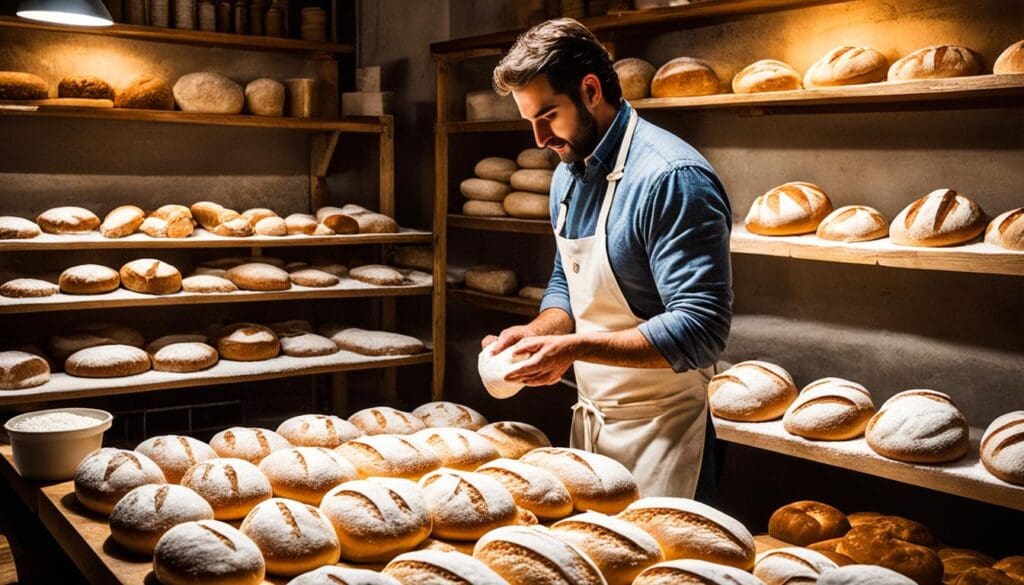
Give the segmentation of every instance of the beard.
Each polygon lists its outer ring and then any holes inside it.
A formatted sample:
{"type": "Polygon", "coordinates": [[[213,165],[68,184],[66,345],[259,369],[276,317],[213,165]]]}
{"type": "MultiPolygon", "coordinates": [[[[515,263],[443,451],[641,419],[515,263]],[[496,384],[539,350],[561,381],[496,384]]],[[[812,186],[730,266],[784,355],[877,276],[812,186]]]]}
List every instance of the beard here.
{"type": "Polygon", "coordinates": [[[571,164],[583,160],[592,154],[599,141],[598,130],[598,124],[595,117],[581,105],[577,104],[577,131],[568,139],[556,137],[549,141],[548,146],[566,147],[563,154],[556,151],[562,163],[571,164]]]}

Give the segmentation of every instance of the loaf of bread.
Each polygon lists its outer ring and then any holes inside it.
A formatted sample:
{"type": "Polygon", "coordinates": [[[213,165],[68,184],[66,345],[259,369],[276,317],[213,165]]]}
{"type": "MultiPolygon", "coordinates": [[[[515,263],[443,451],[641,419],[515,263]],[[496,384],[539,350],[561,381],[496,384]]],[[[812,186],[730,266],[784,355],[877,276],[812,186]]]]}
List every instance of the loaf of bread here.
{"type": "Polygon", "coordinates": [[[664,560],[664,556],[659,544],[651,535],[633,524],[617,518],[594,512],[588,512],[557,522],[551,527],[555,536],[573,545],[585,553],[597,566],[609,585],[630,585],[641,572],[648,567],[664,560]]]}
{"type": "Polygon", "coordinates": [[[138,230],[145,218],[145,212],[140,208],[133,205],[124,205],[111,210],[105,217],[99,228],[102,235],[108,238],[120,238],[131,234],[138,230]]]}
{"type": "MultiPolygon", "coordinates": [[[[383,570],[382,576],[402,585],[411,585],[423,583],[442,583],[446,585],[508,585],[506,581],[480,561],[459,551],[417,550],[396,556],[383,570]]],[[[364,581],[368,584],[373,585],[378,581],[364,581]]]]}
{"type": "Polygon", "coordinates": [[[1011,577],[1003,571],[990,567],[976,567],[965,571],[953,582],[957,585],[1019,585],[1020,581],[1011,577]]]}
{"type": "Polygon", "coordinates": [[[768,535],[793,545],[804,546],[845,535],[851,527],[845,515],[836,508],[820,502],[806,500],[792,503],[780,508],[773,513],[768,523],[768,535]]]}
{"type": "Polygon", "coordinates": [[[466,108],[467,120],[471,121],[490,120],[520,120],[520,115],[517,104],[511,96],[501,96],[491,89],[466,92],[466,108]]]}
{"type": "Polygon", "coordinates": [[[887,80],[890,82],[923,79],[947,78],[977,75],[981,73],[982,67],[980,56],[972,50],[966,47],[954,45],[937,45],[917,50],[895,61],[888,70],[887,80]]]}
{"type": "Polygon", "coordinates": [[[48,98],[49,87],[45,80],[38,76],[30,73],[9,71],[0,71],[0,99],[7,100],[33,100],[44,99],[48,98]]]}
{"type": "Polygon", "coordinates": [[[709,407],[714,415],[725,419],[746,422],[758,422],[776,419],[782,416],[797,396],[797,389],[790,374],[780,366],[765,361],[752,360],[739,363],[724,372],[713,377],[708,386],[709,407]]]}
{"type": "Polygon", "coordinates": [[[280,237],[288,235],[288,230],[287,225],[284,219],[276,217],[267,217],[260,219],[253,224],[253,232],[257,235],[280,237]]]}
{"type": "Polygon", "coordinates": [[[940,548],[937,552],[943,566],[943,573],[942,580],[944,585],[954,584],[963,573],[971,569],[991,567],[995,563],[995,559],[974,550],[953,548],[940,548]]]}
{"type": "Polygon", "coordinates": [[[159,541],[154,552],[153,567],[157,578],[162,585],[191,585],[197,583],[212,583],[228,585],[258,585],[264,582],[265,564],[261,551],[252,540],[228,524],[214,520],[201,520],[180,524],[169,530],[159,541]]]}
{"type": "Polygon", "coordinates": [[[60,289],[58,285],[44,280],[29,278],[18,278],[7,281],[0,286],[0,296],[11,298],[34,298],[52,296],[58,293],[60,289]]]}
{"type": "Polygon", "coordinates": [[[650,97],[651,85],[656,70],[653,65],[646,61],[636,58],[626,58],[614,62],[613,67],[617,75],[623,98],[627,100],[636,100],[650,97]]]}
{"type": "Polygon", "coordinates": [[[240,114],[244,106],[245,99],[242,87],[228,78],[213,72],[196,72],[181,76],[175,83],[172,90],[175,101],[181,110],[187,112],[218,114],[240,114]]]}
{"type": "Polygon", "coordinates": [[[558,537],[550,530],[537,526],[506,526],[492,531],[480,538],[474,548],[473,556],[490,567],[511,585],[528,585],[542,583],[556,583],[562,585],[603,585],[607,583],[594,563],[584,552],[558,537]]]}
{"type": "Polygon", "coordinates": [[[354,234],[359,232],[359,225],[355,218],[340,208],[328,206],[317,210],[315,216],[318,222],[333,230],[336,234],[354,234]]]}
{"type": "Polygon", "coordinates": [[[234,219],[226,221],[216,226],[213,230],[213,234],[224,237],[250,237],[253,233],[253,228],[245,218],[239,217],[234,219]]]}
{"type": "Polygon", "coordinates": [[[139,259],[127,263],[121,267],[119,275],[122,284],[126,289],[141,293],[158,295],[175,293],[181,290],[182,276],[176,267],[156,259],[139,259]]]}
{"type": "Polygon", "coordinates": [[[383,331],[373,331],[356,328],[345,328],[329,336],[338,346],[342,350],[369,356],[385,356],[412,355],[423,353],[426,349],[422,342],[414,337],[383,331]]]}
{"type": "Polygon", "coordinates": [[[527,286],[520,289],[517,295],[518,297],[532,300],[537,302],[541,302],[546,292],[546,288],[540,287],[527,286]]]}
{"type": "Polygon", "coordinates": [[[366,569],[356,569],[334,565],[332,566],[324,566],[296,577],[287,583],[290,585],[405,585],[401,582],[397,581],[394,577],[366,569]]]}
{"type": "Polygon", "coordinates": [[[633,585],[677,585],[683,583],[695,585],[766,585],[762,581],[748,572],[730,566],[694,559],[668,561],[657,564],[644,570],[633,583],[633,585]]]}
{"type": "Polygon", "coordinates": [[[353,216],[358,226],[358,233],[362,234],[383,233],[398,233],[400,230],[398,223],[392,218],[386,215],[378,213],[368,212],[353,216]]]}
{"type": "Polygon", "coordinates": [[[488,424],[487,420],[476,410],[464,405],[446,401],[437,401],[423,404],[412,411],[412,415],[422,420],[427,427],[453,427],[471,430],[476,430],[488,424]]]}
{"type": "Polygon", "coordinates": [[[993,475],[1004,481],[1018,485],[1024,485],[1024,411],[1018,410],[999,416],[988,426],[982,438],[980,448],[980,459],[987,470],[993,475]]]}
{"type": "Polygon", "coordinates": [[[108,516],[118,501],[135,488],[148,484],[164,484],[166,480],[160,468],[146,456],[136,452],[113,448],[102,448],[88,455],[78,466],[74,479],[75,497],[84,507],[103,516],[108,516]]]}
{"type": "Polygon", "coordinates": [[[41,231],[38,225],[30,220],[19,217],[9,216],[0,216],[0,240],[15,239],[28,239],[36,237],[40,235],[41,231]]]}
{"type": "Polygon", "coordinates": [[[476,431],[493,443],[503,458],[518,459],[533,449],[551,447],[551,443],[547,436],[539,429],[526,423],[515,421],[500,421],[482,427],[476,431]]]}
{"type": "Polygon", "coordinates": [[[957,460],[967,452],[969,438],[969,428],[965,417],[948,395],[931,390],[917,389],[898,393],[884,403],[879,411],[868,422],[865,433],[868,445],[880,455],[897,460],[916,463],[939,463],[957,460]]]}
{"type": "Polygon", "coordinates": [[[875,412],[870,393],[862,385],[840,378],[824,378],[807,385],[787,409],[783,418],[784,429],[789,433],[814,440],[847,440],[861,436],[868,422],[875,412]]]}
{"type": "Polygon", "coordinates": [[[576,449],[560,448],[538,448],[524,455],[520,461],[546,469],[561,480],[573,498],[574,508],[579,511],[596,511],[608,514],[617,514],[639,498],[639,489],[635,480],[629,470],[616,460],[606,456],[576,449]]]}
{"type": "Polygon", "coordinates": [[[734,93],[743,94],[765,92],[798,90],[803,88],[800,74],[791,66],[785,62],[773,59],[764,59],[753,63],[740,70],[734,77],[732,81],[732,88],[734,93]]]}
{"type": "Polygon", "coordinates": [[[501,202],[511,190],[509,183],[495,180],[474,177],[463,180],[460,184],[460,191],[464,197],[472,201],[493,202],[501,202]]]}
{"type": "Polygon", "coordinates": [[[136,75],[130,79],[116,94],[113,107],[129,109],[174,110],[175,103],[172,91],[166,80],[152,75],[136,75]]]}
{"type": "Polygon", "coordinates": [[[348,561],[363,562],[386,562],[399,554],[413,550],[429,536],[432,527],[430,514],[420,488],[412,481],[392,478],[374,478],[343,483],[326,493],[319,508],[333,525],[341,545],[341,558],[348,561]]]}
{"type": "Polygon", "coordinates": [[[659,68],[653,78],[651,85],[651,97],[659,98],[697,96],[714,94],[719,92],[719,80],[716,74],[709,64],[701,60],[688,57],[680,57],[671,60],[659,68]]]}
{"type": "Polygon", "coordinates": [[[149,484],[140,486],[130,491],[114,505],[110,515],[109,523],[112,538],[125,549],[139,555],[152,556],[161,537],[174,526],[187,522],[214,519],[214,512],[209,503],[192,490],[186,487],[172,484],[149,484]]]}
{"type": "Polygon", "coordinates": [[[216,348],[222,359],[241,361],[258,361],[270,359],[277,356],[280,352],[280,340],[270,329],[260,325],[250,324],[239,324],[231,327],[216,339],[216,348]]]}
{"type": "Polygon", "coordinates": [[[181,484],[192,489],[210,503],[218,520],[236,520],[244,518],[247,513],[259,503],[272,498],[272,489],[268,480],[255,465],[246,460],[234,458],[214,458],[202,462],[190,468],[182,478],[181,484]]]}
{"type": "Polygon", "coordinates": [[[291,287],[291,281],[288,273],[280,268],[266,264],[253,262],[240,265],[228,270],[227,278],[242,290],[271,291],[286,290],[291,287]]]}
{"type": "Polygon", "coordinates": [[[477,359],[478,374],[483,385],[489,394],[494,398],[505,399],[515,395],[525,387],[525,383],[505,379],[520,367],[519,363],[528,359],[529,355],[520,351],[513,345],[496,354],[492,354],[493,342],[482,349],[477,359]]]}
{"type": "Polygon", "coordinates": [[[340,283],[340,278],[332,274],[320,270],[312,269],[304,269],[289,273],[289,278],[292,284],[302,286],[313,288],[325,288],[335,286],[340,283]]]}
{"type": "Polygon", "coordinates": [[[1007,74],[1019,74],[1024,73],[1024,39],[1007,47],[999,56],[995,62],[993,68],[993,73],[998,75],[1007,74]]]}
{"type": "Polygon", "coordinates": [[[205,229],[212,232],[216,227],[222,223],[236,219],[241,216],[238,212],[233,210],[224,208],[222,205],[212,202],[206,201],[200,201],[190,206],[190,212],[197,222],[205,229]]]}
{"type": "Polygon", "coordinates": [[[241,524],[240,531],[251,539],[258,547],[264,558],[267,573],[288,578],[322,566],[336,563],[340,555],[339,541],[332,525],[316,507],[289,499],[273,498],[259,504],[250,511],[241,524]]]}
{"type": "Polygon", "coordinates": [[[555,169],[559,163],[558,155],[550,149],[546,148],[527,148],[520,152],[516,160],[518,167],[525,169],[555,169]]]}
{"type": "Polygon", "coordinates": [[[193,217],[189,208],[181,205],[172,204],[162,206],[150,213],[148,220],[161,220],[163,223],[150,223],[150,227],[144,230],[152,236],[157,237],[183,238],[192,235],[194,228],[193,217]],[[155,231],[157,234],[151,233],[155,231]]]}
{"type": "Polygon", "coordinates": [[[833,49],[812,65],[805,74],[803,84],[805,88],[813,88],[871,83],[885,80],[889,64],[886,57],[874,49],[863,47],[840,46],[833,49]]]}
{"type": "Polygon", "coordinates": [[[781,585],[803,583],[816,583],[820,576],[827,571],[838,568],[836,564],[827,557],[817,552],[805,548],[793,547],[785,547],[767,551],[758,555],[752,574],[763,581],[765,585],[781,585]]]}
{"type": "Polygon", "coordinates": [[[178,435],[162,435],[149,438],[138,445],[135,451],[148,457],[159,466],[168,482],[177,485],[188,469],[201,462],[219,457],[216,452],[208,444],[188,436],[178,435]]]}
{"type": "Polygon", "coordinates": [[[517,191],[509,194],[503,201],[503,209],[510,216],[523,219],[550,219],[550,198],[546,195],[542,195],[534,193],[517,191]]]}
{"type": "Polygon", "coordinates": [[[67,294],[100,294],[109,292],[117,289],[120,283],[120,277],[117,271],[107,267],[93,264],[86,264],[69,268],[62,272],[59,278],[59,284],[61,291],[67,294]]]}
{"type": "Polygon", "coordinates": [[[870,241],[885,237],[889,231],[889,225],[887,219],[877,210],[869,206],[857,205],[848,205],[834,210],[825,217],[818,226],[816,232],[817,237],[830,241],[853,242],[870,241]]]}
{"type": "Polygon", "coordinates": [[[464,215],[474,217],[507,217],[502,201],[485,201],[471,200],[464,203],[462,209],[464,215]]]}
{"type": "Polygon", "coordinates": [[[550,190],[553,173],[553,171],[544,169],[521,169],[512,174],[510,181],[512,189],[531,193],[548,194],[550,190]]]}
{"type": "Polygon", "coordinates": [[[409,284],[407,278],[399,271],[389,266],[377,264],[371,264],[353,268],[349,271],[348,276],[356,280],[377,286],[399,286],[409,284]]]}
{"type": "Polygon", "coordinates": [[[481,179],[489,180],[507,184],[512,174],[519,169],[515,161],[501,157],[487,157],[479,161],[474,167],[474,174],[481,179]]]}
{"type": "Polygon", "coordinates": [[[0,351],[0,390],[19,390],[39,386],[49,381],[50,377],[50,369],[46,360],[39,356],[31,353],[20,351],[0,351]]]}
{"type": "Polygon", "coordinates": [[[334,448],[352,439],[363,436],[363,432],[346,420],[333,415],[313,414],[305,414],[290,418],[281,423],[276,432],[285,438],[294,445],[300,446],[334,448]]]}
{"type": "Polygon", "coordinates": [[[185,373],[196,372],[207,369],[217,364],[219,360],[219,355],[216,349],[204,343],[187,342],[168,345],[151,355],[154,370],[161,371],[185,373]]]}
{"type": "Polygon", "coordinates": [[[285,86],[281,82],[267,78],[260,78],[250,82],[245,86],[244,93],[246,109],[249,113],[259,116],[279,117],[283,115],[285,100],[285,86]]]}
{"type": "Polygon", "coordinates": [[[197,333],[187,333],[185,334],[175,334],[163,336],[152,341],[145,345],[146,352],[152,355],[156,353],[161,349],[169,345],[180,343],[208,343],[209,337],[205,335],[197,333]]]}
{"type": "Polygon", "coordinates": [[[942,562],[936,553],[921,542],[921,538],[915,537],[914,533],[921,531],[912,523],[892,516],[855,527],[847,533],[837,547],[837,551],[853,559],[859,563],[877,565],[891,569],[904,575],[922,585],[940,585],[943,571],[942,562]],[[912,538],[918,542],[907,539],[912,538]]]}
{"type": "Polygon", "coordinates": [[[745,219],[746,229],[753,233],[772,236],[796,235],[815,232],[821,222],[834,209],[827,194],[819,186],[805,182],[789,182],[774,188],[755,199],[745,219]]]}
{"type": "Polygon", "coordinates": [[[1002,213],[989,223],[985,232],[985,242],[989,244],[1012,250],[1024,250],[1024,207],[1002,213]]]}
{"type": "Polygon", "coordinates": [[[560,479],[545,469],[513,459],[502,458],[490,462],[478,468],[477,473],[489,476],[503,484],[510,493],[518,506],[529,511],[541,519],[548,520],[564,518],[573,512],[573,504],[571,496],[560,479]]]}
{"type": "Polygon", "coordinates": [[[505,296],[513,296],[518,289],[518,282],[514,271],[503,267],[492,265],[479,265],[466,270],[465,283],[468,288],[491,294],[505,296]]]}
{"type": "Polygon", "coordinates": [[[969,242],[982,233],[986,225],[986,217],[984,212],[976,202],[951,189],[938,189],[917,200],[901,211],[891,224],[889,234],[894,243],[911,246],[948,246],[969,242]]]}
{"type": "Polygon", "coordinates": [[[108,378],[130,376],[148,371],[152,365],[149,355],[143,350],[133,346],[117,344],[99,345],[80,350],[70,355],[64,363],[65,372],[69,375],[77,377],[98,378],[108,378]]]}
{"type": "Polygon", "coordinates": [[[79,327],[79,331],[90,333],[113,340],[114,343],[119,343],[136,347],[143,348],[145,344],[145,337],[136,329],[122,325],[99,322],[97,323],[88,323],[79,327]]]}
{"type": "Polygon", "coordinates": [[[285,219],[286,228],[289,235],[299,234],[312,235],[320,224],[312,215],[298,213],[289,215],[285,219]]]}
{"type": "Polygon", "coordinates": [[[259,464],[260,470],[270,482],[275,496],[300,501],[314,506],[319,505],[324,495],[332,488],[344,482],[359,479],[359,474],[352,464],[335,451],[322,447],[292,447],[274,451],[261,460],[259,464]]]}
{"type": "Polygon", "coordinates": [[[380,406],[360,410],[350,416],[348,420],[363,433],[367,435],[393,434],[404,435],[410,435],[426,428],[424,422],[413,414],[384,406],[380,406]]]}
{"type": "Polygon", "coordinates": [[[870,583],[872,585],[916,585],[913,580],[899,573],[881,566],[858,564],[838,568],[825,573],[817,581],[818,585],[861,585],[870,583]]]}
{"type": "Polygon", "coordinates": [[[358,437],[341,445],[335,450],[352,463],[362,477],[396,477],[417,480],[427,473],[441,467],[441,461],[433,452],[406,436],[386,434],[358,437]]]}
{"type": "Polygon", "coordinates": [[[315,357],[335,354],[339,351],[337,345],[330,339],[316,334],[297,331],[285,331],[280,334],[281,353],[286,356],[297,357],[315,357]]]}
{"type": "Polygon", "coordinates": [[[234,458],[243,459],[257,466],[266,457],[275,451],[291,448],[292,446],[286,439],[275,432],[267,429],[235,426],[213,435],[209,445],[223,458],[234,458]]]}
{"type": "Polygon", "coordinates": [[[1019,581],[1024,581],[1024,556],[1019,555],[1007,557],[995,563],[992,567],[1002,571],[1013,578],[1019,581]]]}
{"type": "Polygon", "coordinates": [[[95,214],[85,208],[70,206],[64,206],[50,209],[45,211],[38,216],[36,222],[43,232],[60,235],[87,234],[97,229],[101,222],[95,214]]]}
{"type": "Polygon", "coordinates": [[[419,483],[432,518],[432,537],[460,541],[474,541],[495,528],[516,524],[518,516],[515,501],[504,485],[491,477],[480,474],[443,469],[424,476],[419,483]]]}
{"type": "Polygon", "coordinates": [[[430,450],[440,459],[444,467],[459,470],[472,471],[484,464],[500,457],[498,452],[491,442],[473,431],[459,428],[428,428],[417,432],[410,437],[430,450]]]}
{"type": "Polygon", "coordinates": [[[205,274],[188,276],[182,279],[181,284],[182,291],[203,294],[236,292],[238,288],[234,283],[227,279],[222,277],[205,274]]]}

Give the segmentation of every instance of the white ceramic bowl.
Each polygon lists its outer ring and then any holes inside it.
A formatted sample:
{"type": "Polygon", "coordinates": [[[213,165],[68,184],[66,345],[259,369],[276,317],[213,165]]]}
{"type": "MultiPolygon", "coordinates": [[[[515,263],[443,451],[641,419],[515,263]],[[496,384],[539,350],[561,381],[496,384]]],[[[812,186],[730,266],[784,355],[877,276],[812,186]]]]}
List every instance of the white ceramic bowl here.
{"type": "Polygon", "coordinates": [[[51,481],[62,481],[72,479],[75,475],[78,466],[85,457],[102,446],[103,433],[112,426],[112,415],[104,410],[85,408],[58,408],[24,413],[11,418],[4,426],[11,442],[15,466],[22,477],[29,479],[51,481]],[[65,412],[95,419],[95,424],[73,430],[51,431],[33,431],[17,430],[19,421],[53,412],[65,412]]]}

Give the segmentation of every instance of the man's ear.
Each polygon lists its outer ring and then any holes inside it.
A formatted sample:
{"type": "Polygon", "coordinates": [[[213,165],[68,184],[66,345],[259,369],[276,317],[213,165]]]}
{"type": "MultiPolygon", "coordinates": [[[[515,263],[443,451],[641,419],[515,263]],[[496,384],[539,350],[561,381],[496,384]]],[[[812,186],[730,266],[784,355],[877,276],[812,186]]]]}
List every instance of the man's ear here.
{"type": "Polygon", "coordinates": [[[603,94],[600,81],[597,76],[591,73],[583,77],[581,81],[581,96],[585,104],[592,108],[596,107],[600,103],[603,98],[603,94]]]}

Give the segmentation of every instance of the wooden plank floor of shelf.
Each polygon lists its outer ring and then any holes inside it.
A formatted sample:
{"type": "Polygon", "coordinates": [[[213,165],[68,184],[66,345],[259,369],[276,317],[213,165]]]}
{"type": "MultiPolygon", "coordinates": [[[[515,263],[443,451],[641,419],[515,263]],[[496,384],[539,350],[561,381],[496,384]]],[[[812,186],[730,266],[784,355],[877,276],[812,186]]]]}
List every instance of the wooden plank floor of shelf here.
{"type": "Polygon", "coordinates": [[[762,236],[748,232],[742,224],[734,224],[731,239],[731,251],[735,253],[785,257],[798,259],[873,265],[899,268],[1013,275],[1024,275],[1024,251],[1011,251],[980,242],[957,246],[934,248],[901,246],[894,244],[887,238],[868,242],[848,243],[825,241],[812,234],[797,236],[762,236]]]}
{"type": "Polygon", "coordinates": [[[448,227],[452,228],[534,234],[539,235],[552,235],[552,226],[548,220],[539,220],[519,219],[508,217],[478,217],[455,214],[448,214],[448,227]]]}
{"type": "Polygon", "coordinates": [[[142,249],[213,248],[244,248],[257,247],[262,248],[386,244],[429,244],[432,240],[432,233],[413,229],[402,229],[399,233],[387,234],[362,234],[323,236],[291,235],[278,237],[255,235],[243,238],[217,236],[202,229],[198,229],[188,238],[154,238],[140,232],[121,238],[106,238],[96,232],[82,235],[64,235],[44,234],[28,239],[0,240],[0,252],[11,251],[83,249],[142,249]]]}
{"type": "Polygon", "coordinates": [[[1024,486],[1015,486],[993,476],[985,470],[979,458],[979,442],[982,429],[972,429],[970,445],[967,454],[957,462],[935,465],[921,465],[901,462],[885,458],[872,451],[863,438],[845,441],[811,441],[791,435],[785,431],[781,421],[757,423],[741,423],[714,418],[715,431],[719,439],[838,467],[1009,508],[1024,511],[1024,486]]]}
{"type": "Polygon", "coordinates": [[[191,373],[164,372],[152,370],[132,376],[113,378],[87,378],[75,377],[62,373],[53,373],[48,383],[29,389],[0,391],[0,406],[154,391],[160,390],[268,380],[307,375],[396,367],[431,363],[433,358],[431,352],[401,356],[366,356],[342,350],[329,356],[307,357],[279,356],[268,360],[249,362],[222,360],[209,369],[191,373]]]}
{"type": "Polygon", "coordinates": [[[477,307],[501,312],[533,317],[538,314],[540,302],[520,297],[508,297],[488,294],[473,290],[448,288],[448,299],[461,302],[477,307]]]}

